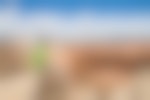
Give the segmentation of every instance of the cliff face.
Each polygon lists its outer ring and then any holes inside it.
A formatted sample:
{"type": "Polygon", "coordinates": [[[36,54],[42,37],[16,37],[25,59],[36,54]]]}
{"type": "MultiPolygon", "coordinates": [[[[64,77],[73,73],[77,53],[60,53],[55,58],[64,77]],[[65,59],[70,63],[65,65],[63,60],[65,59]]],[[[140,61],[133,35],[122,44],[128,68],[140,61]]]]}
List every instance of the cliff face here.
{"type": "MultiPolygon", "coordinates": [[[[84,72],[90,65],[94,69],[95,67],[92,66],[100,66],[96,68],[98,68],[99,68],[106,64],[110,64],[110,66],[116,64],[123,67],[119,67],[122,68],[126,68],[130,69],[130,70],[136,66],[137,66],[138,69],[138,65],[144,64],[148,64],[150,61],[150,46],[149,44],[139,43],[133,42],[135,43],[130,43],[112,44],[99,44],[93,45],[88,44],[80,45],[69,45],[59,46],[55,48],[52,48],[52,60],[56,66],[59,66],[58,70],[59,69],[65,70],[69,72],[70,71],[76,72],[76,70],[80,71],[83,69],[84,72]]],[[[72,72],[71,74],[73,74],[72,72]]]]}
{"type": "MultiPolygon", "coordinates": [[[[100,95],[103,95],[103,92],[107,92],[106,94],[108,94],[112,95],[113,94],[109,93],[114,91],[114,95],[116,95],[118,99],[113,99],[115,100],[133,100],[136,98],[138,98],[138,94],[143,98],[142,95],[147,93],[150,89],[145,91],[143,88],[144,88],[144,85],[137,85],[141,82],[141,78],[142,79],[150,77],[150,75],[141,76],[146,72],[142,73],[142,70],[146,70],[150,73],[150,47],[149,43],[129,42],[131,43],[120,43],[114,44],[110,43],[102,44],[83,44],[78,44],[76,45],[72,44],[67,45],[55,46],[52,50],[52,66],[56,71],[57,75],[67,84],[69,84],[70,88],[69,92],[67,93],[72,93],[72,91],[75,99],[78,93],[76,93],[85,89],[85,93],[89,90],[90,91],[98,91],[102,92],[100,95]],[[121,94],[117,94],[118,89],[122,88],[123,89],[119,90],[121,94]],[[119,99],[120,95],[124,95],[124,98],[120,99],[119,99]],[[140,88],[144,90],[141,94],[140,92],[143,90],[138,89],[140,88]],[[77,92],[74,94],[75,90],[77,92]],[[126,87],[126,89],[124,88],[122,87],[126,87]],[[127,98],[129,99],[124,99],[127,98]]],[[[142,80],[142,84],[149,82],[143,81],[142,80]]],[[[147,90],[150,87],[150,86],[147,86],[147,90]]],[[[110,95],[110,100],[113,100],[110,95]]],[[[146,99],[141,99],[144,100],[149,100],[145,98],[146,99]]],[[[76,100],[79,100],[80,96],[79,98],[76,100]]]]}
{"type": "Polygon", "coordinates": [[[27,47],[28,46],[18,41],[17,43],[15,42],[13,42],[5,44],[1,44],[0,47],[0,68],[1,74],[6,72],[8,74],[12,72],[21,71],[19,70],[27,69],[27,67],[24,67],[28,65],[29,55],[29,48],[27,47]]]}

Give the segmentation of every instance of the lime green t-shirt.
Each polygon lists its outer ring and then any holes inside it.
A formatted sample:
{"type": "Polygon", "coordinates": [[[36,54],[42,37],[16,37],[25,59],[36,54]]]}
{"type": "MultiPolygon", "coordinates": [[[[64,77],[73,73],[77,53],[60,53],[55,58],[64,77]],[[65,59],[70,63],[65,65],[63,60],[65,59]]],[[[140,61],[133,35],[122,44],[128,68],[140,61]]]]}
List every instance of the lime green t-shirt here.
{"type": "Polygon", "coordinates": [[[47,54],[46,56],[47,51],[46,53],[46,47],[43,45],[40,45],[36,46],[33,50],[32,54],[30,55],[32,55],[31,60],[32,65],[34,66],[36,70],[42,70],[43,68],[46,64],[46,58],[47,54]]]}

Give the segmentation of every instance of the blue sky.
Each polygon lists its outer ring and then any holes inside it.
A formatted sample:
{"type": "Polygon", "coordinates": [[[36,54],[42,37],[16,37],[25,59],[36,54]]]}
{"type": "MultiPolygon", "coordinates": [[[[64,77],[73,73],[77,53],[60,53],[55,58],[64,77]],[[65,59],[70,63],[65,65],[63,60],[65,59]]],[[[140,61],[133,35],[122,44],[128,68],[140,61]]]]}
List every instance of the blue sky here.
{"type": "MultiPolygon", "coordinates": [[[[24,30],[23,32],[26,34],[28,30],[38,31],[45,30],[50,32],[54,32],[57,36],[63,37],[70,36],[67,34],[69,34],[73,37],[77,37],[71,34],[73,34],[80,33],[76,36],[82,37],[80,34],[83,33],[83,37],[86,37],[84,33],[90,33],[89,37],[95,36],[96,37],[100,37],[96,35],[98,34],[96,33],[101,33],[100,35],[106,32],[115,33],[123,33],[119,35],[124,37],[124,36],[127,32],[130,36],[131,35],[135,36],[134,32],[135,33],[140,37],[146,33],[145,37],[150,31],[150,0],[0,0],[0,13],[0,30],[9,30],[13,29],[20,30],[24,30]],[[60,14],[58,14],[57,16],[57,10],[60,14]],[[67,15],[70,13],[71,17],[67,15]],[[93,35],[93,32],[95,32],[95,35],[93,35]],[[59,15],[62,14],[63,12],[63,16],[59,15]],[[16,11],[19,10],[19,13],[16,11]],[[84,14],[84,10],[86,10],[85,12],[84,14]],[[20,13],[20,11],[22,12],[24,13],[20,13]],[[56,14],[55,16],[55,12],[56,10],[56,14]],[[46,14],[49,13],[50,11],[50,14],[46,14]],[[31,14],[31,16],[28,15],[31,14]],[[104,14],[104,16],[101,15],[104,14]],[[67,12],[68,14],[65,13],[67,12]]],[[[112,35],[108,34],[108,36],[117,36],[118,34],[114,35],[113,33],[112,35]]],[[[107,38],[107,33],[106,36],[107,38]]]]}
{"type": "Polygon", "coordinates": [[[27,11],[45,10],[52,10],[67,11],[71,12],[76,11],[83,9],[93,10],[96,11],[100,12],[101,11],[121,11],[119,12],[126,11],[131,11],[135,12],[139,11],[145,11],[149,12],[150,10],[150,0],[13,0],[17,2],[12,2],[12,0],[0,0],[0,4],[1,8],[3,6],[10,5],[10,2],[14,4],[19,9],[27,11]]]}

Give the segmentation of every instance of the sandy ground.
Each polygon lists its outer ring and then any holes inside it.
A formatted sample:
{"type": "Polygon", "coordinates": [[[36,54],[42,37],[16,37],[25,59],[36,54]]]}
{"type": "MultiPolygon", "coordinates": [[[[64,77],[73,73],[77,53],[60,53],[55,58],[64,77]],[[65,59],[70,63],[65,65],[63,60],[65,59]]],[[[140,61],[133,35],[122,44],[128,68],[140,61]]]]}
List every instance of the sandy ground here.
{"type": "Polygon", "coordinates": [[[37,75],[33,72],[25,71],[27,72],[23,71],[25,72],[21,72],[11,75],[10,75],[6,77],[0,77],[0,100],[37,100],[37,95],[36,95],[38,87],[38,79],[37,75]]]}

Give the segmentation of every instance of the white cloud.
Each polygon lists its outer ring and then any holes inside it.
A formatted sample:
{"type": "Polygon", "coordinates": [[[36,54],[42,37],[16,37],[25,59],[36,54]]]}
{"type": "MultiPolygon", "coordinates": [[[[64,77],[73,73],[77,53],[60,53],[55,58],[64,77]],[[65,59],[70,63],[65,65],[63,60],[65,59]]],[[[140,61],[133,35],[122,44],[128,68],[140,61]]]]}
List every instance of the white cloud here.
{"type": "Polygon", "coordinates": [[[21,13],[17,12],[15,8],[13,9],[7,9],[1,13],[0,14],[0,31],[7,30],[11,33],[15,33],[18,32],[18,34],[16,35],[23,34],[32,34],[33,36],[37,34],[42,33],[49,34],[48,36],[52,37],[51,38],[63,40],[67,39],[71,40],[75,39],[75,40],[79,39],[83,40],[85,39],[104,38],[108,39],[114,37],[150,37],[148,33],[150,33],[150,19],[149,17],[145,15],[141,16],[142,15],[122,16],[113,15],[111,16],[103,16],[92,13],[87,12],[89,11],[83,12],[85,11],[76,14],[75,16],[71,18],[72,17],[68,15],[68,19],[62,14],[55,12],[44,13],[39,11],[39,12],[34,13],[27,17],[23,17],[22,18],[21,13]]]}

